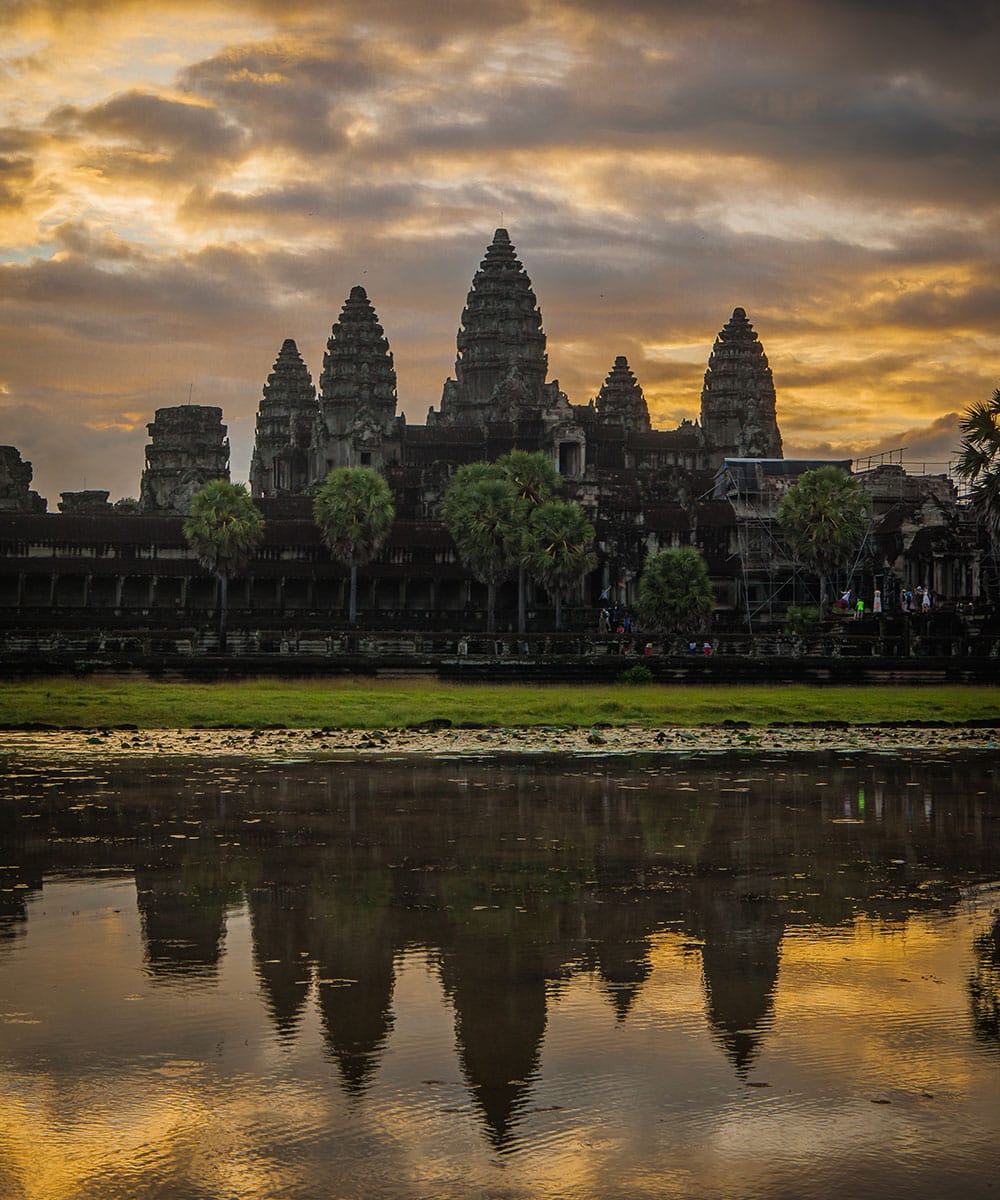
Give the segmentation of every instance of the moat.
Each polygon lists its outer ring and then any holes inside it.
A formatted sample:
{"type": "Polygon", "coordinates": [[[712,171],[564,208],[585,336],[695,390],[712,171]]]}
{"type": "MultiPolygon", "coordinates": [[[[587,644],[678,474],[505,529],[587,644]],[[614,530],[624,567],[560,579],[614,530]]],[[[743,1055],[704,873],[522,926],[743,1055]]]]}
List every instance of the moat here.
{"type": "Polygon", "coordinates": [[[947,751],[437,758],[133,757],[4,755],[0,799],[0,1062],[3,1072],[0,1195],[30,1200],[321,1197],[681,1197],[986,1196],[994,1193],[1000,1100],[1000,757],[991,749],[947,751]]]}

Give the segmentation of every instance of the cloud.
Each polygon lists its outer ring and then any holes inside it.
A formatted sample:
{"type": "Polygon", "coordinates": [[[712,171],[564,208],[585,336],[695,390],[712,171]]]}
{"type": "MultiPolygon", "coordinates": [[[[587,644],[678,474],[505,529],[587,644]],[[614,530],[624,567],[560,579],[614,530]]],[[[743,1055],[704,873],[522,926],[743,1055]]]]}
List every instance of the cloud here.
{"type": "Polygon", "coordinates": [[[315,377],[327,335],[352,284],[364,283],[387,331],[399,375],[400,403],[411,422],[438,403],[443,379],[454,370],[456,328],[474,271],[494,227],[508,226],[535,287],[548,336],[549,368],[575,403],[595,395],[617,353],[626,353],[653,409],[666,424],[695,414],[714,334],[741,304],[753,320],[772,364],[786,446],[838,445],[850,434],[861,446],[932,428],[997,385],[998,114],[995,102],[996,4],[971,0],[957,12],[919,0],[740,0],[724,11],[694,0],[556,0],[485,5],[420,0],[12,0],[0,14],[11,52],[0,66],[0,88],[12,103],[0,134],[0,240],[11,249],[0,272],[0,383],[7,398],[43,415],[27,432],[37,469],[52,477],[78,456],[54,436],[45,468],[46,424],[102,428],[106,439],[156,406],[198,399],[223,405],[234,435],[234,475],[243,457],[264,378],[285,335],[296,339],[315,377]]]}

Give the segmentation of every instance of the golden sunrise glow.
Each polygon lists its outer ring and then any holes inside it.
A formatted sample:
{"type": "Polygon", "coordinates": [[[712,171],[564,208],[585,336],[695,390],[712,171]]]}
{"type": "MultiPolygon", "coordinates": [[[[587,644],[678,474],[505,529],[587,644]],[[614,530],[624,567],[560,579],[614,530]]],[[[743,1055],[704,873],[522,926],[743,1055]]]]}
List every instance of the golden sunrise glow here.
{"type": "Polygon", "coordinates": [[[402,411],[415,422],[439,401],[467,288],[494,228],[503,221],[533,282],[546,326],[551,373],[577,404],[595,395],[616,354],[626,353],[658,421],[697,417],[702,377],[714,337],[737,304],[747,308],[773,368],[786,455],[845,457],[906,444],[915,460],[948,460],[958,440],[957,413],[996,387],[996,247],[1000,242],[990,164],[996,119],[990,30],[926,15],[910,23],[905,47],[880,9],[838,16],[813,0],[758,21],[755,6],[715,15],[643,5],[613,9],[561,0],[545,6],[440,6],[413,0],[362,3],[165,0],[154,8],[135,0],[15,0],[0,13],[0,211],[2,344],[7,377],[0,441],[15,443],[34,464],[36,486],[52,499],[82,472],[117,495],[134,493],[141,468],[142,428],[156,407],[185,399],[193,382],[203,402],[222,402],[232,433],[234,478],[246,474],[254,413],[267,368],[284,337],[295,336],[315,377],[325,336],[351,286],[364,281],[394,350],[402,411]]]}

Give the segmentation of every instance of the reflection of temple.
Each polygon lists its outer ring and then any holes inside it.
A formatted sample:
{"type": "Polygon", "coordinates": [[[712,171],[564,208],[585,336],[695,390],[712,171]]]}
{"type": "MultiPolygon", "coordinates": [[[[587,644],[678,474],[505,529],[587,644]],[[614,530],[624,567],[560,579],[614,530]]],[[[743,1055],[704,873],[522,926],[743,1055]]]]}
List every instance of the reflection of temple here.
{"type": "Polygon", "coordinates": [[[550,957],[552,948],[526,943],[511,936],[473,937],[460,935],[443,957],[442,973],[444,986],[456,1010],[456,1039],[466,1080],[486,1123],[492,1141],[500,1149],[509,1143],[517,1112],[524,1107],[538,1065],[546,1023],[546,987],[560,964],[550,957]]]}
{"type": "Polygon", "coordinates": [[[222,954],[227,906],[238,893],[228,880],[217,872],[215,862],[186,863],[179,869],[136,866],[135,875],[137,897],[142,921],[148,968],[153,975],[166,978],[202,975],[209,978],[216,974],[222,954]]]}
{"type": "Polygon", "coordinates": [[[976,1038],[995,1051],[1000,1051],[1000,914],[989,928],[977,938],[974,946],[976,964],[969,981],[969,986],[974,1029],[976,1038]]]}
{"type": "MultiPolygon", "coordinates": [[[[700,945],[707,1024],[740,1077],[747,1074],[767,1032],[780,980],[780,939],[790,924],[831,929],[863,913],[901,928],[913,913],[956,905],[966,880],[1000,876],[1000,819],[984,781],[992,769],[955,760],[922,764],[923,789],[915,795],[909,762],[827,763],[823,795],[803,805],[798,774],[774,775],[731,792],[732,777],[747,767],[719,760],[680,767],[697,790],[673,791],[670,763],[650,774],[624,766],[590,776],[564,776],[542,764],[501,766],[450,765],[381,763],[378,789],[369,763],[260,764],[240,774],[222,803],[211,765],[185,764],[183,785],[166,773],[108,767],[102,785],[102,808],[80,804],[94,793],[87,779],[62,779],[55,800],[48,769],[33,784],[20,779],[18,800],[0,803],[0,827],[18,868],[1,874],[0,940],[26,928],[24,898],[51,872],[134,869],[148,971],[154,984],[214,981],[225,953],[225,913],[245,904],[250,916],[254,967],[263,1003],[282,1045],[293,1044],[312,1005],[343,1093],[360,1101],[374,1079],[392,1033],[396,961],[407,947],[427,947],[454,1015],[456,1050],[467,1088],[493,1146],[511,1148],[540,1071],[551,994],[573,976],[593,978],[616,1022],[628,1022],[651,971],[649,949],[663,930],[700,945]],[[948,798],[948,821],[934,812],[936,795],[948,798]],[[198,837],[174,837],[182,820],[198,837]],[[860,823],[832,824],[846,814],[860,823]]],[[[976,965],[969,982],[972,1017],[984,1046],[997,1047],[1000,924],[976,942],[976,965]]]]}
{"type": "Polygon", "coordinates": [[[249,887],[247,901],[252,921],[255,967],[263,994],[276,1029],[283,1039],[291,1039],[297,1030],[311,990],[309,905],[310,889],[306,880],[289,880],[287,870],[283,870],[281,882],[267,880],[249,887]]]}

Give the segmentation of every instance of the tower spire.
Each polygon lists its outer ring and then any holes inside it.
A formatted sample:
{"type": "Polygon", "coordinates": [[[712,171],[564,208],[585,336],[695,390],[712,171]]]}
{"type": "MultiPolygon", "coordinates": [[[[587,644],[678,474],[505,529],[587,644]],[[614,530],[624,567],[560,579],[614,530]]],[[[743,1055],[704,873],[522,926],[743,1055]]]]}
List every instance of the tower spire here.
{"type": "Polygon", "coordinates": [[[710,447],[721,457],[782,458],[782,444],[776,418],[776,399],[771,369],[757,334],[742,307],[737,307],[719,334],[710,355],[701,398],[701,422],[710,447]]]}

